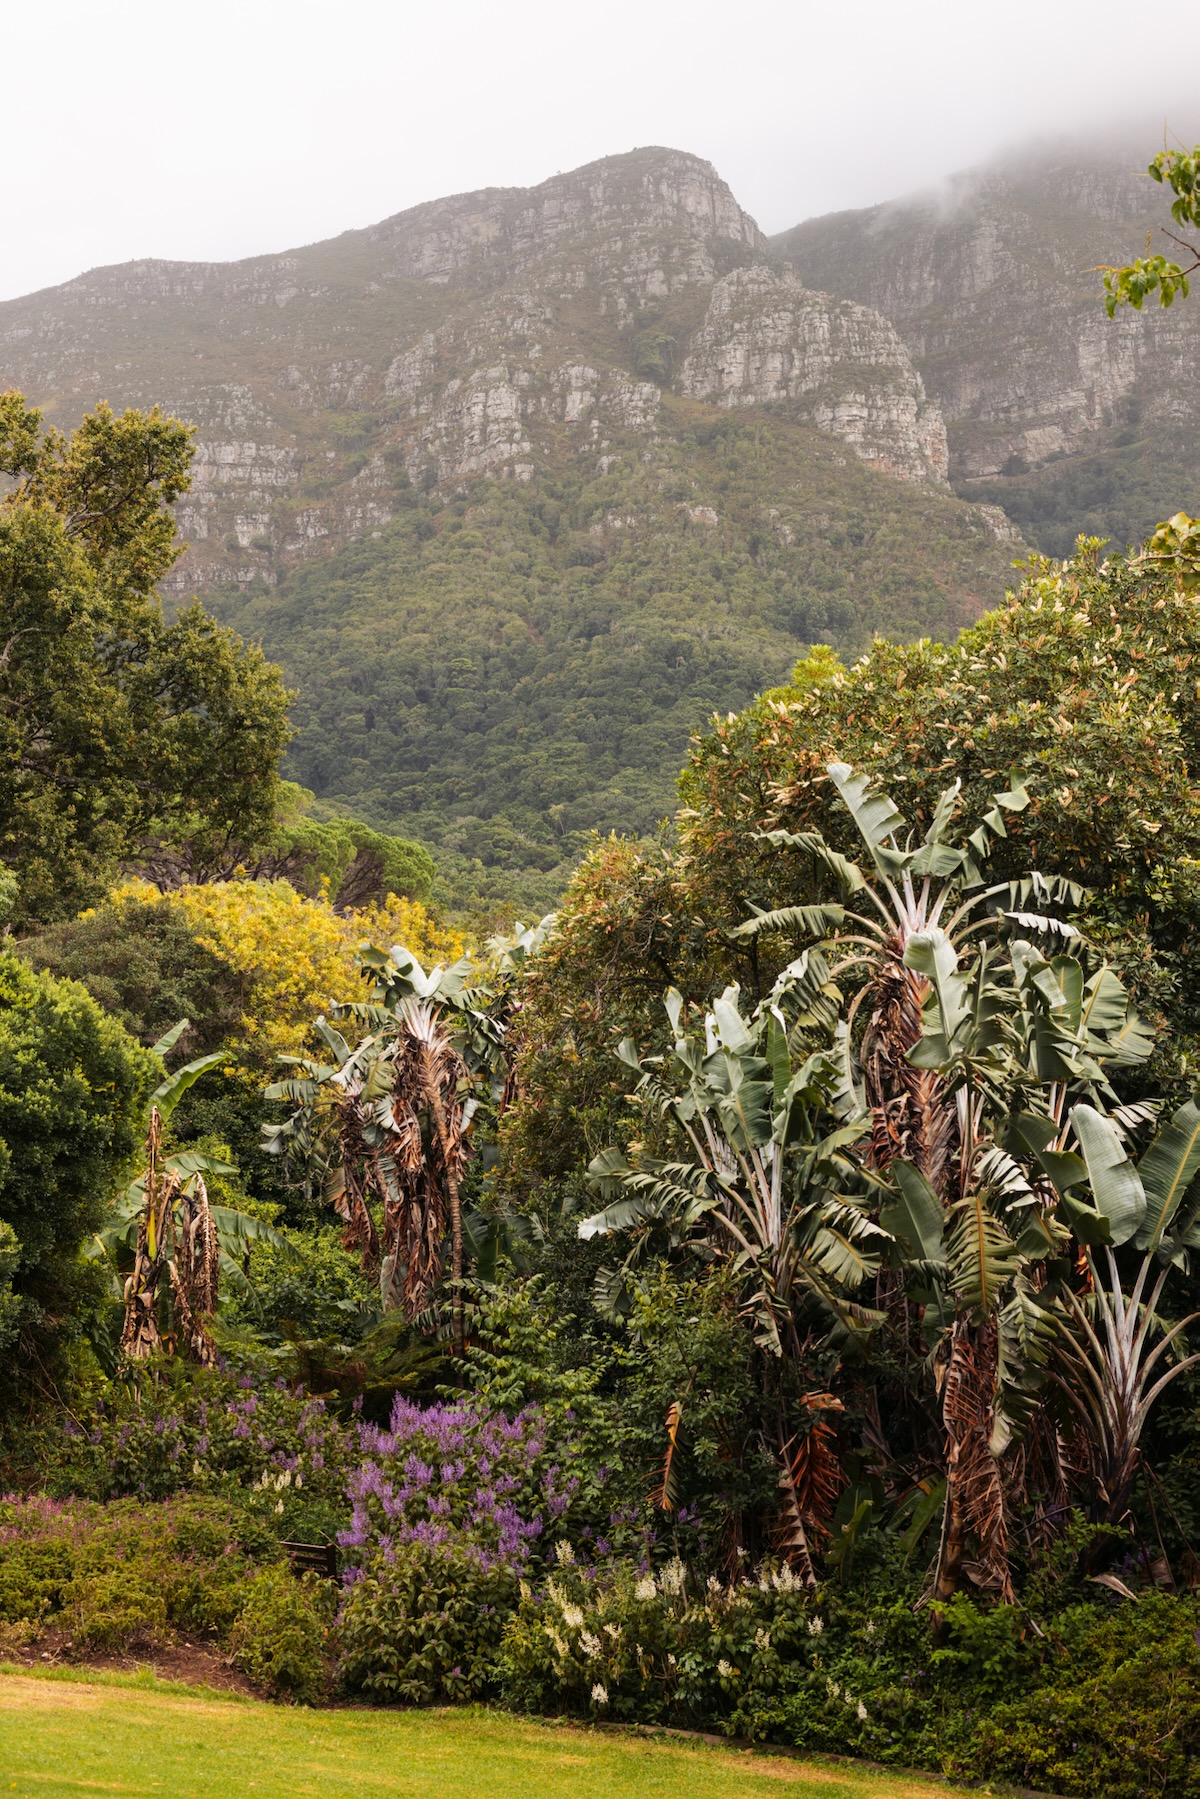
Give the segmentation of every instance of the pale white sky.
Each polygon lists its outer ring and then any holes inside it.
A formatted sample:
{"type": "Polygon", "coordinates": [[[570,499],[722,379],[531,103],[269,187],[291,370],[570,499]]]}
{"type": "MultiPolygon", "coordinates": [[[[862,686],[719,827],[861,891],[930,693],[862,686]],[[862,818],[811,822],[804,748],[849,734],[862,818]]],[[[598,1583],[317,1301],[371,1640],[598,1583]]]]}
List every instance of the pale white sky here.
{"type": "Polygon", "coordinates": [[[1200,130],[1200,6],[1151,11],[1126,0],[736,0],[735,4],[654,0],[413,2],[404,0],[42,0],[20,8],[11,0],[0,23],[6,174],[0,190],[0,299],[59,282],[93,266],[141,257],[224,259],[291,247],[380,219],[426,199],[487,185],[524,185],[634,145],[666,144],[709,157],[767,232],[816,213],[874,202],[921,186],[1023,137],[1138,117],[1160,143],[1164,124],[1191,140],[1200,130]]]}

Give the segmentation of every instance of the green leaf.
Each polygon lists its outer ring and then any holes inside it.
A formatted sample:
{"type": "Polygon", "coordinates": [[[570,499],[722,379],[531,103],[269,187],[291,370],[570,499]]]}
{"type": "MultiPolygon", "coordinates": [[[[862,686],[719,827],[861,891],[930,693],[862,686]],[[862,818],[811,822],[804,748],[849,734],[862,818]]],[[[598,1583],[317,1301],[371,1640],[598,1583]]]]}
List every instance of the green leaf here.
{"type": "Polygon", "coordinates": [[[822,864],[834,878],[848,897],[865,888],[866,879],[858,865],[832,848],[818,832],[794,833],[780,830],[762,834],[766,842],[806,851],[822,864]]]}
{"type": "Polygon", "coordinates": [[[1081,1016],[1082,1029],[1092,1035],[1106,1039],[1110,1033],[1124,1025],[1128,1011],[1128,995],[1123,984],[1110,968],[1104,967],[1087,982],[1086,997],[1081,1016]]]}
{"type": "Polygon", "coordinates": [[[604,1191],[614,1190],[632,1170],[626,1154],[617,1147],[608,1147],[600,1152],[593,1158],[586,1171],[587,1181],[604,1191]]]}
{"type": "Polygon", "coordinates": [[[1120,1136],[1111,1120],[1088,1104],[1078,1104],[1071,1111],[1071,1121],[1082,1150],[1097,1211],[1108,1221],[1113,1246],[1118,1246],[1130,1240],[1139,1231],[1146,1214],[1146,1194],[1137,1170],[1126,1155],[1120,1136]]]}
{"type": "Polygon", "coordinates": [[[874,788],[868,776],[864,774],[855,775],[849,765],[837,761],[827,764],[827,771],[867,845],[873,853],[883,844],[885,839],[904,829],[905,821],[889,795],[874,788]]]}
{"type": "Polygon", "coordinates": [[[774,1088],[768,1081],[744,1078],[739,1064],[733,1063],[739,1078],[731,1083],[729,1091],[716,1097],[716,1108],[726,1135],[736,1148],[759,1148],[772,1140],[774,1119],[774,1088]]]}
{"type": "Polygon", "coordinates": [[[197,1175],[220,1177],[237,1174],[239,1168],[235,1165],[195,1151],[184,1151],[169,1156],[164,1165],[166,1170],[176,1174],[183,1182],[197,1175]]]}
{"type": "Polygon", "coordinates": [[[890,1171],[899,1190],[898,1198],[881,1213],[881,1224],[919,1260],[937,1263],[945,1261],[945,1212],[941,1201],[921,1170],[908,1162],[894,1161],[890,1171]]]}
{"type": "Polygon", "coordinates": [[[1146,1213],[1136,1238],[1136,1247],[1143,1250],[1156,1251],[1200,1167],[1200,1104],[1191,1099],[1177,1110],[1143,1154],[1137,1167],[1146,1198],[1146,1213]]]}
{"type": "Polygon", "coordinates": [[[1002,1287],[1019,1270],[1021,1258],[1017,1247],[1000,1222],[988,1208],[983,1194],[976,1190],[960,1200],[953,1209],[954,1220],[948,1255],[951,1287],[957,1296],[979,1314],[988,1317],[998,1305],[1002,1287]]]}
{"type": "Polygon", "coordinates": [[[168,1121],[184,1095],[204,1073],[228,1060],[227,1051],[218,1051],[195,1060],[185,1065],[164,1080],[151,1096],[151,1104],[157,1107],[164,1122],[168,1121]]]}
{"type": "Polygon", "coordinates": [[[741,1015],[737,1002],[739,991],[738,986],[731,986],[712,1002],[712,1013],[721,1044],[735,1055],[743,1054],[754,1047],[754,1038],[741,1015]]]}
{"type": "Polygon", "coordinates": [[[789,933],[818,940],[838,929],[845,921],[845,907],[834,904],[820,905],[796,905],[769,911],[756,911],[755,916],[730,930],[729,937],[736,939],[751,937],[769,930],[789,933]]]}
{"type": "Polygon", "coordinates": [[[210,1212],[223,1249],[232,1256],[235,1250],[240,1253],[246,1245],[255,1242],[265,1243],[293,1261],[304,1261],[303,1255],[285,1234],[265,1222],[240,1211],[218,1205],[210,1205],[210,1212]]]}
{"type": "Polygon", "coordinates": [[[1062,1194],[1059,1208],[1079,1242],[1089,1247],[1112,1246],[1111,1228],[1108,1219],[1093,1207],[1069,1194],[1062,1194]]]}
{"type": "Polygon", "coordinates": [[[165,1060],[166,1056],[179,1040],[188,1027],[190,1022],[185,1017],[171,1027],[152,1045],[149,1053],[161,1060],[165,1060]]]}
{"type": "Polygon", "coordinates": [[[940,1035],[950,1047],[958,1028],[968,1015],[968,984],[958,973],[958,956],[950,939],[940,928],[911,935],[905,948],[904,964],[926,978],[933,987],[937,1002],[938,1017],[936,1029],[930,1031],[930,1036],[940,1035]]]}
{"type": "Polygon", "coordinates": [[[909,1523],[897,1541],[904,1564],[908,1562],[917,1545],[930,1526],[943,1510],[947,1484],[944,1478],[936,1481],[926,1489],[921,1489],[912,1507],[909,1523]]]}
{"type": "Polygon", "coordinates": [[[773,1010],[768,1013],[765,1046],[765,1058],[771,1070],[774,1108],[778,1109],[788,1094],[792,1073],[787,1031],[780,1019],[773,1010]]]}

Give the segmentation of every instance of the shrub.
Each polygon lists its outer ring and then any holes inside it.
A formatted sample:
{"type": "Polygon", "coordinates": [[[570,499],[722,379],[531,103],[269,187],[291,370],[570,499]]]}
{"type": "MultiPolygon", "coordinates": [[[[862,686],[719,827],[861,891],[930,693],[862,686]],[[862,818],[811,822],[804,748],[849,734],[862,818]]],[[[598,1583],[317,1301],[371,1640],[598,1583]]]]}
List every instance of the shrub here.
{"type": "Polygon", "coordinates": [[[527,1407],[512,1417],[469,1398],[423,1408],[401,1397],[394,1402],[390,1431],[361,1426],[362,1464],[350,1477],[353,1519],[341,1538],[347,1558],[346,1591],[337,1626],[340,1678],[347,1689],[415,1702],[476,1696],[491,1687],[502,1628],[517,1599],[517,1583],[547,1523],[567,1512],[575,1482],[544,1462],[545,1426],[539,1413],[527,1407]]]}
{"type": "Polygon", "coordinates": [[[254,1521],[221,1500],[188,1496],[156,1506],[121,1500],[105,1505],[79,1500],[56,1501],[38,1496],[0,1501],[0,1624],[27,1626],[35,1633],[51,1623],[63,1623],[79,1647],[116,1648],[159,1639],[172,1629],[224,1638],[245,1604],[248,1580],[258,1565],[279,1555],[278,1543],[254,1521]]]}
{"type": "Polygon", "coordinates": [[[348,1472],[358,1459],[357,1436],[328,1414],[321,1399],[293,1392],[282,1382],[255,1387],[251,1377],[173,1367],[146,1372],[135,1382],[114,1387],[82,1431],[69,1440],[46,1481],[53,1491],[104,1500],[127,1494],[150,1500],[164,1499],[187,1488],[234,1497],[268,1524],[274,1536],[302,1535],[318,1530],[330,1537],[347,1515],[344,1493],[348,1472]]]}
{"type": "Polygon", "coordinates": [[[510,1566],[483,1559],[468,1546],[449,1542],[410,1541],[374,1557],[346,1593],[337,1624],[340,1680],[347,1691],[414,1703],[477,1698],[494,1684],[494,1665],[504,1624],[516,1601],[517,1579],[510,1566]]]}
{"type": "Polygon", "coordinates": [[[77,1645],[86,1648],[120,1649],[160,1640],[167,1626],[167,1603],[163,1591],[123,1566],[75,1576],[64,1589],[64,1621],[77,1645]]]}
{"type": "Polygon", "coordinates": [[[120,902],[111,901],[20,942],[16,951],[34,967],[77,981],[140,1042],[153,1043],[180,1019],[189,1019],[189,1029],[177,1052],[184,1059],[214,1050],[235,1027],[242,1012],[247,976],[197,941],[183,913],[161,900],[130,898],[120,902]]]}
{"type": "Polygon", "coordinates": [[[992,1776],[1082,1797],[1103,1793],[1106,1799],[1138,1799],[1151,1792],[1173,1799],[1193,1799],[1200,1794],[1200,1652],[1195,1604],[1163,1595],[1149,1594],[1108,1614],[1088,1605],[1071,1609],[1052,1625],[1040,1680],[1026,1695],[999,1703],[980,1722],[971,1742],[946,1759],[951,1771],[992,1776]]]}
{"type": "Polygon", "coordinates": [[[325,1584],[311,1575],[299,1581],[283,1567],[270,1567],[258,1574],[250,1585],[229,1640],[233,1661],[251,1678],[275,1694],[303,1703],[315,1703],[327,1690],[329,1682],[328,1626],[333,1594],[325,1584]]]}
{"type": "Polygon", "coordinates": [[[574,1483],[554,1465],[544,1466],[544,1425],[533,1409],[523,1409],[513,1418],[467,1399],[423,1408],[401,1396],[394,1401],[390,1432],[366,1425],[359,1430],[363,1459],[348,1481],[353,1510],[350,1528],[339,1538],[346,1551],[350,1585],[404,1543],[433,1547],[453,1543],[483,1567],[502,1565],[520,1571],[547,1522],[562,1517],[569,1505],[574,1483]]]}
{"type": "Polygon", "coordinates": [[[156,1078],[156,1065],[78,984],[35,973],[7,949],[0,954],[0,1222],[10,1225],[16,1244],[5,1233],[5,1274],[16,1303],[5,1300],[6,1331],[19,1328],[27,1339],[26,1355],[4,1359],[8,1372],[48,1355],[86,1322],[96,1277],[79,1256],[79,1249],[99,1224],[144,1131],[143,1104],[156,1078]]]}
{"type": "MultiPolygon", "coordinates": [[[[698,1724],[744,1730],[752,1717],[746,1702],[761,1701],[820,1664],[824,1622],[813,1600],[786,1567],[762,1569],[757,1577],[724,1584],[712,1577],[705,1581],[674,1559],[656,1574],[645,1565],[578,1566],[567,1545],[559,1545],[559,1566],[539,1593],[525,1585],[521,1605],[506,1629],[498,1675],[505,1700],[519,1709],[601,1715],[648,1723],[698,1724]]],[[[839,1692],[834,1710],[839,1722],[847,1705],[857,1707],[857,1697],[839,1692]]],[[[822,1700],[830,1701],[821,1675],[822,1700]]]]}

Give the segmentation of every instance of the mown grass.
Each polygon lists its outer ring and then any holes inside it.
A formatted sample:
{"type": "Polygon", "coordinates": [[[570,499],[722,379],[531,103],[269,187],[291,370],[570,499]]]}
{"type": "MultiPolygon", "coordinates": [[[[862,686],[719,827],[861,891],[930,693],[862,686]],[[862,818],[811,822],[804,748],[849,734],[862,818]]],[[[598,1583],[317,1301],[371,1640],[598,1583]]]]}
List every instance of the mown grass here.
{"type": "Polygon", "coordinates": [[[412,1799],[496,1799],[511,1794],[523,1799],[634,1799],[766,1799],[791,1789],[806,1799],[953,1799],[953,1790],[935,1782],[824,1763],[771,1757],[701,1744],[545,1725],[480,1710],[393,1712],[291,1710],[152,1680],[104,1677],[58,1678],[5,1670],[0,1678],[0,1795],[169,1794],[172,1799],[274,1799],[385,1794],[412,1799]]]}

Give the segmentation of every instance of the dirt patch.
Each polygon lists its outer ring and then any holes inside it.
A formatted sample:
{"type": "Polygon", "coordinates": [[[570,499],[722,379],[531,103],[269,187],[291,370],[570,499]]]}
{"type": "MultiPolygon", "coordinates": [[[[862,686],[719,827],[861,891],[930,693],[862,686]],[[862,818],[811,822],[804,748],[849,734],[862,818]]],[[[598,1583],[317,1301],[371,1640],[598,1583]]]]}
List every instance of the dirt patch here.
{"type": "Polygon", "coordinates": [[[69,1667],[104,1672],[134,1673],[149,1666],[159,1678],[262,1698],[270,1697],[227,1660],[220,1650],[211,1644],[180,1637],[167,1644],[143,1644],[124,1650],[108,1651],[76,1647],[67,1630],[47,1629],[32,1644],[8,1649],[6,1657],[13,1665],[31,1668],[69,1667]]]}

